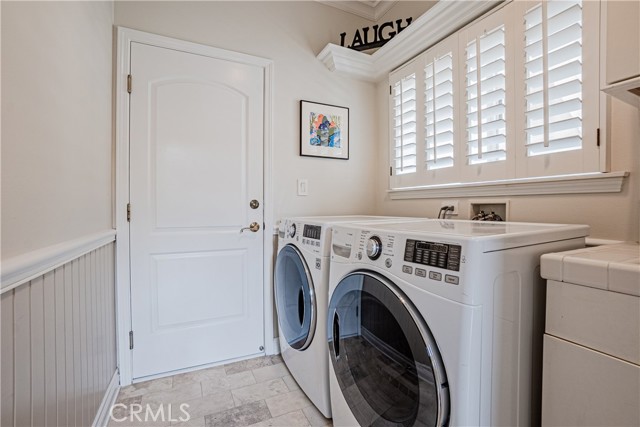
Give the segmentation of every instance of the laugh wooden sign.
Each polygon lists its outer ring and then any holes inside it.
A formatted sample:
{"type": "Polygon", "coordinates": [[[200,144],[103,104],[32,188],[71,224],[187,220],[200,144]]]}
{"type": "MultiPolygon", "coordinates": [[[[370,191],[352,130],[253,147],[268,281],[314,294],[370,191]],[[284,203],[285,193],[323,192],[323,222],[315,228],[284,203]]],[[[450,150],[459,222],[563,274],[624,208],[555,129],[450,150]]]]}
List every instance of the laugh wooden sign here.
{"type": "MultiPolygon", "coordinates": [[[[401,19],[386,22],[380,25],[374,25],[371,27],[365,27],[355,31],[351,44],[346,46],[347,47],[359,51],[367,50],[374,48],[378,48],[382,46],[411,24],[413,18],[406,18],[406,23],[403,27],[403,20],[401,19]]],[[[344,47],[347,33],[345,32],[340,34],[340,45],[344,47]]]]}

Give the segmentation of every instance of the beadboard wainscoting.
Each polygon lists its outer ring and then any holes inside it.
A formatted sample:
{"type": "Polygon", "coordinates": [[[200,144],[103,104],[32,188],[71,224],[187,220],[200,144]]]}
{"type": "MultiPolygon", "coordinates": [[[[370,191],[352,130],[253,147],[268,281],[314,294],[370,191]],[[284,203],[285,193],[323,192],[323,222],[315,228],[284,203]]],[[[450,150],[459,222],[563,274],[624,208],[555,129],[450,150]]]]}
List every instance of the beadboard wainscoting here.
{"type": "Polygon", "coordinates": [[[106,243],[104,238],[96,240],[93,248],[87,249],[87,242],[67,249],[68,260],[56,267],[42,270],[42,274],[16,286],[3,286],[0,311],[1,319],[1,426],[73,426],[106,425],[108,410],[118,390],[116,350],[115,273],[115,238],[112,234],[106,243]]]}

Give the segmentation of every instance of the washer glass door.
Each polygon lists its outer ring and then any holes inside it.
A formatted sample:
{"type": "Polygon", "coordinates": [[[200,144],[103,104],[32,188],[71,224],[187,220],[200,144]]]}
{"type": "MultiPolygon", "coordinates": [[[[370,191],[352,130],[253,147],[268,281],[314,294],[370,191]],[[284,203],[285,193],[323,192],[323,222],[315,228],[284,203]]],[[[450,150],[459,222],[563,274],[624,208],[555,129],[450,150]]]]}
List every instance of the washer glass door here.
{"type": "Polygon", "coordinates": [[[277,315],[281,333],[291,348],[299,350],[305,350],[312,341],[316,324],[316,309],[315,292],[311,275],[303,256],[294,245],[288,244],[278,253],[275,271],[275,290],[277,315]]]}
{"type": "Polygon", "coordinates": [[[404,294],[393,284],[377,274],[368,272],[356,272],[347,276],[339,282],[332,295],[327,319],[329,355],[343,396],[360,426],[446,426],[449,418],[449,392],[443,364],[433,336],[422,317],[404,294]]]}

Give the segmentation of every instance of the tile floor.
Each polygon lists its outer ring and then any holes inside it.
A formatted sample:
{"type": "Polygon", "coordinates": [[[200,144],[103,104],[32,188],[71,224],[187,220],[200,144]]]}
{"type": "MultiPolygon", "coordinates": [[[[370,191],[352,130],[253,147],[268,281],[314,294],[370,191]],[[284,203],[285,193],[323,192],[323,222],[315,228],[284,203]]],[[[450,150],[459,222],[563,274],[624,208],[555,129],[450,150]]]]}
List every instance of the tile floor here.
{"type": "Polygon", "coordinates": [[[140,383],[125,387],[120,390],[109,427],[144,426],[162,427],[167,426],[201,427],[280,426],[332,426],[331,420],[325,419],[300,389],[279,356],[267,356],[140,383]]]}

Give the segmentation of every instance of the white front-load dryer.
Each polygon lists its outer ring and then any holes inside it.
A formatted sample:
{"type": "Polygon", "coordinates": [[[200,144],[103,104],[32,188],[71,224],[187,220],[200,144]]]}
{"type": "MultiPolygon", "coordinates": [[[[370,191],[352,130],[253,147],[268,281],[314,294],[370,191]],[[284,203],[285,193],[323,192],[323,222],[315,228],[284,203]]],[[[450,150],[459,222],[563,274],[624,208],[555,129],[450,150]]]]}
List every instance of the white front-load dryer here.
{"type": "Polygon", "coordinates": [[[416,221],[420,218],[361,216],[328,216],[326,217],[301,217],[284,219],[279,226],[278,252],[276,260],[274,284],[280,348],[283,359],[293,377],[304,392],[325,417],[331,418],[331,409],[329,393],[329,380],[328,357],[326,345],[326,317],[329,277],[329,258],[332,228],[335,224],[353,222],[416,221]]]}
{"type": "Polygon", "coordinates": [[[539,425],[541,350],[544,320],[544,283],[539,274],[540,254],[584,246],[588,226],[437,220],[419,222],[372,224],[338,224],[333,229],[327,328],[333,422],[334,426],[520,426],[539,425]]]}

